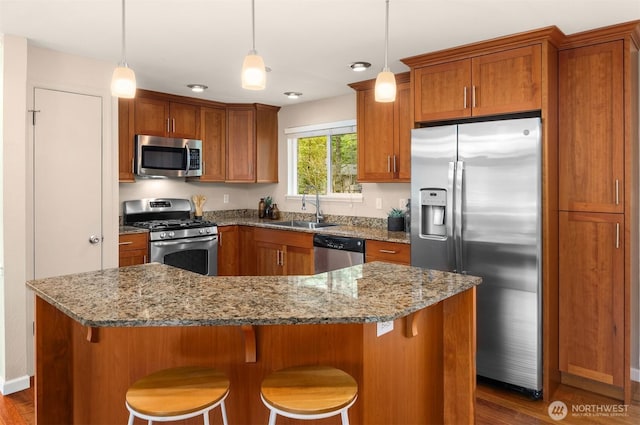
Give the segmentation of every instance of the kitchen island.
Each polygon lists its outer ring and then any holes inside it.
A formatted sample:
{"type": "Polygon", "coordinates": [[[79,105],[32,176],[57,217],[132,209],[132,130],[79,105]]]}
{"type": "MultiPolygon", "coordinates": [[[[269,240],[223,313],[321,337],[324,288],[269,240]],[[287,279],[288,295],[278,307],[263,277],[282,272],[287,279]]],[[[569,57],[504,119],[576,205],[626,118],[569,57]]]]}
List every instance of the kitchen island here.
{"type": "MultiPolygon", "coordinates": [[[[36,423],[97,424],[126,423],[125,392],[132,382],[158,369],[188,364],[212,366],[224,371],[232,383],[227,405],[230,424],[267,424],[268,414],[259,397],[260,381],[275,369],[302,364],[325,364],[341,368],[352,375],[359,384],[359,398],[349,412],[352,424],[473,423],[475,402],[475,288],[481,278],[376,262],[311,276],[207,277],[165,265],[149,264],[31,281],[26,284],[36,292],[36,423]]],[[[213,423],[220,423],[219,414],[212,414],[213,423]]],[[[327,419],[316,423],[334,423],[327,419]]]]}

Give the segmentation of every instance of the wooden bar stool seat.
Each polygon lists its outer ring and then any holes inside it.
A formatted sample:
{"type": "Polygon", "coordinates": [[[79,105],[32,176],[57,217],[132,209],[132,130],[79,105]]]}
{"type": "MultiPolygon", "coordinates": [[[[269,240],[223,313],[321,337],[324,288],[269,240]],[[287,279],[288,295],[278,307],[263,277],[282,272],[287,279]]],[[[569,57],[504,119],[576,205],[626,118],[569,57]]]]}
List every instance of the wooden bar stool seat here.
{"type": "Polygon", "coordinates": [[[126,406],[130,413],[128,424],[132,425],[135,417],[147,420],[150,425],[153,421],[164,422],[186,419],[202,415],[204,419],[204,424],[209,425],[209,412],[219,405],[221,409],[223,424],[227,425],[226,407],[224,402],[229,392],[229,380],[223,373],[213,368],[192,366],[161,370],[146,376],[137,381],[126,391],[126,406]]]}
{"type": "Polygon", "coordinates": [[[356,401],[358,387],[354,378],[342,370],[326,366],[297,366],[276,371],[263,380],[261,388],[261,398],[266,407],[270,410],[269,425],[275,425],[277,415],[295,419],[308,420],[320,419],[338,415],[341,415],[343,425],[349,425],[348,410],[356,401]]]}

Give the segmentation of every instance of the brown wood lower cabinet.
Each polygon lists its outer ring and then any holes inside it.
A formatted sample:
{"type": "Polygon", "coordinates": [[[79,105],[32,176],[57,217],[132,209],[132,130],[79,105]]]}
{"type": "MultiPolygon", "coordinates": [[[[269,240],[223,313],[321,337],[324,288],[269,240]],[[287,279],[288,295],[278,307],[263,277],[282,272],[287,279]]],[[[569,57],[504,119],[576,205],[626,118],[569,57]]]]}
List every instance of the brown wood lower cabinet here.
{"type": "Polygon", "coordinates": [[[560,274],[559,309],[560,371],[619,387],[623,386],[625,373],[630,373],[624,366],[624,313],[624,242],[623,238],[624,214],[560,212],[559,240],[560,244],[560,274]]]}
{"type": "Polygon", "coordinates": [[[313,235],[309,233],[290,231],[284,231],[259,228],[254,229],[254,236],[256,256],[257,275],[308,275],[314,273],[313,247],[313,235]]]}
{"type": "Polygon", "coordinates": [[[119,234],[119,265],[120,267],[147,263],[148,259],[148,233],[135,233],[119,234]]]}
{"type": "Polygon", "coordinates": [[[366,240],[366,262],[381,261],[407,265],[410,265],[410,250],[411,248],[409,244],[374,240],[366,240]]]}
{"type": "Polygon", "coordinates": [[[240,267],[239,258],[240,235],[238,226],[222,226],[218,227],[219,236],[218,245],[218,276],[235,276],[239,274],[240,267]]]}

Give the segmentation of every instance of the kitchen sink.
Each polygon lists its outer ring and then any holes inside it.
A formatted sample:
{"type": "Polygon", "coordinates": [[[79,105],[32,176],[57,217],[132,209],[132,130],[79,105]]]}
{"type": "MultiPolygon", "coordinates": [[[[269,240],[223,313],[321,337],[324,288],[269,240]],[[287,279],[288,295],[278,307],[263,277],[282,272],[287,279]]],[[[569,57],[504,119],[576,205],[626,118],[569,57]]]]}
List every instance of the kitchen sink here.
{"type": "Polygon", "coordinates": [[[285,221],[272,222],[268,224],[285,227],[299,228],[314,229],[334,226],[338,225],[334,223],[324,223],[322,222],[318,223],[314,221],[289,220],[285,221]]]}

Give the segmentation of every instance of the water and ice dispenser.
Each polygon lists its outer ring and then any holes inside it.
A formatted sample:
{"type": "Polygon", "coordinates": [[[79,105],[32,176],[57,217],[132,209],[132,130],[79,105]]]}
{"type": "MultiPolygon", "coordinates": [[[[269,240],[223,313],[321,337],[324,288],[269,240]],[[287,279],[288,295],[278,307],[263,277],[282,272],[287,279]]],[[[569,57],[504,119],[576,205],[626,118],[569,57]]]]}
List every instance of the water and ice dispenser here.
{"type": "Polygon", "coordinates": [[[445,189],[424,188],[420,190],[420,235],[422,237],[433,237],[442,238],[446,237],[446,215],[447,194],[445,189]]]}

